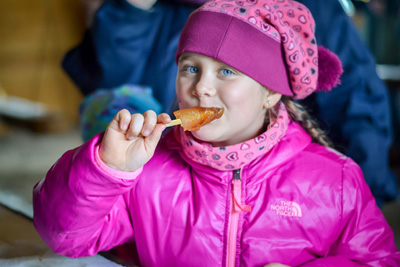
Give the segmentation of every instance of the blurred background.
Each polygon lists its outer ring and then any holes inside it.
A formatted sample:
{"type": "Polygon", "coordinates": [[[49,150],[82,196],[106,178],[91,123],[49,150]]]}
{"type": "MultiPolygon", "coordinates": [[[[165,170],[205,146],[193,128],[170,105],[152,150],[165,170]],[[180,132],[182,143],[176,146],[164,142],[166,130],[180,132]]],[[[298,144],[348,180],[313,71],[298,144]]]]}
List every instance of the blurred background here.
{"type": "Polygon", "coordinates": [[[36,0],[32,1],[24,0],[3,0],[0,4],[0,94],[18,97],[46,105],[54,112],[49,116],[58,117],[60,124],[50,130],[66,130],[76,123],[78,118],[77,108],[82,96],[60,67],[60,61],[68,49],[77,44],[81,40],[85,25],[81,0],[36,0]]]}
{"type": "MultiPolygon", "coordinates": [[[[86,1],[76,0],[0,0],[0,7],[0,224],[0,265],[17,266],[23,262],[28,266],[35,266],[39,262],[44,265],[53,266],[67,266],[72,262],[62,257],[53,255],[36,233],[30,219],[32,215],[31,199],[33,186],[40,180],[55,161],[65,151],[82,143],[79,126],[78,109],[83,97],[79,91],[61,68],[61,61],[66,52],[81,41],[86,26],[84,7],[86,1]]],[[[377,72],[387,85],[391,97],[392,121],[394,129],[394,140],[390,155],[390,165],[400,177],[400,34],[400,0],[372,0],[370,1],[342,1],[345,11],[351,16],[362,36],[374,55],[378,64],[377,72]]],[[[400,248],[400,203],[397,201],[384,206],[383,211],[396,236],[396,244],[400,248]]],[[[87,266],[113,266],[111,262],[96,258],[82,259],[81,263],[87,266]]]]}

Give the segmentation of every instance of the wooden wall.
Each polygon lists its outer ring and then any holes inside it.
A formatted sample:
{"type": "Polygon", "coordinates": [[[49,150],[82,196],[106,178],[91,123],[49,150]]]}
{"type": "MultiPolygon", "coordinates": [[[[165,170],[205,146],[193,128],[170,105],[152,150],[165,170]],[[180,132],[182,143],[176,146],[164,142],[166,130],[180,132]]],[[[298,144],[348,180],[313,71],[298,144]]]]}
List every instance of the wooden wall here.
{"type": "Polygon", "coordinates": [[[20,97],[46,104],[63,112],[65,120],[74,124],[78,121],[78,107],[82,97],[79,91],[61,68],[61,61],[65,53],[71,48],[80,42],[85,26],[83,12],[80,0],[0,0],[0,90],[6,91],[7,95],[20,97]]]}

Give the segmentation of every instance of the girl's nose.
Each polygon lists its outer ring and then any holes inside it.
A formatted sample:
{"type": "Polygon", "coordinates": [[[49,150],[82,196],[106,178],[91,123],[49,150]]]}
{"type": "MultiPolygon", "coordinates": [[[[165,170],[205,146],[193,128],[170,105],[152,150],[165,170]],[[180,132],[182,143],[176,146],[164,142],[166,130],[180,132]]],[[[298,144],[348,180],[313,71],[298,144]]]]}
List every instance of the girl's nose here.
{"type": "Polygon", "coordinates": [[[199,97],[207,96],[211,96],[215,95],[216,91],[212,80],[211,78],[206,76],[207,75],[202,75],[199,79],[195,85],[195,87],[192,93],[196,96],[199,97]]]}

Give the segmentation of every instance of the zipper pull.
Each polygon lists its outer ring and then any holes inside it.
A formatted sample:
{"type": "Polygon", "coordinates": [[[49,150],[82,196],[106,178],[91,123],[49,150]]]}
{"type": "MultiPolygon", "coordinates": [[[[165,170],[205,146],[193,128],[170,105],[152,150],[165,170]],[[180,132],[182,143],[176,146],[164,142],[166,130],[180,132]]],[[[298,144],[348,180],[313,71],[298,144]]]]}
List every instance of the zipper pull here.
{"type": "Polygon", "coordinates": [[[240,213],[244,211],[251,212],[251,208],[249,205],[241,204],[241,184],[240,169],[236,169],[238,170],[234,170],[234,177],[232,182],[233,184],[232,188],[233,198],[234,211],[240,213]]]}

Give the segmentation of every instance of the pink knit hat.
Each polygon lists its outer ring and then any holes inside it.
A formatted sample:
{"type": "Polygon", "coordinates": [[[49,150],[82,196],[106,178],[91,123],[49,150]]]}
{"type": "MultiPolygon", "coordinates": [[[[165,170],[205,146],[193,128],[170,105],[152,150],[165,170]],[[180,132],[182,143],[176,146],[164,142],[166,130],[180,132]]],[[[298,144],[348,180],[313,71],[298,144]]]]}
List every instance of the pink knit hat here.
{"type": "Polygon", "coordinates": [[[342,69],[341,63],[337,56],[323,47],[317,47],[315,36],[315,23],[309,10],[303,5],[292,0],[237,0],[213,0],[206,3],[191,14],[181,34],[176,56],[177,62],[181,53],[190,52],[201,54],[221,61],[247,75],[266,87],[284,95],[292,96],[297,99],[302,99],[317,90],[329,90],[338,84],[342,69]]]}

